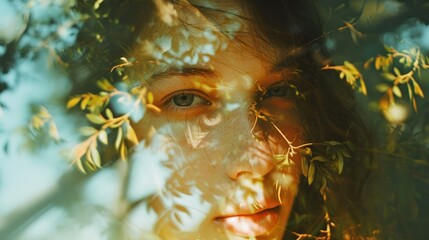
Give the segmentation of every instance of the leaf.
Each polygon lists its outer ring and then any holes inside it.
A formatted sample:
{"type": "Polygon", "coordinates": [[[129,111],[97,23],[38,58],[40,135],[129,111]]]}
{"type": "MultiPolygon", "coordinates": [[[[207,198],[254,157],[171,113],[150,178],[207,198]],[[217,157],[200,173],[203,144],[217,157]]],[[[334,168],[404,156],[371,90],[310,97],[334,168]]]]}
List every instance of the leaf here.
{"type": "Polygon", "coordinates": [[[115,149],[119,150],[120,145],[122,141],[123,135],[123,133],[122,128],[118,128],[118,131],[117,136],[115,142],[115,149]]]}
{"type": "Polygon", "coordinates": [[[80,104],[81,110],[84,110],[86,107],[91,97],[90,96],[86,96],[86,98],[85,96],[81,102],[81,106],[80,104]]]}
{"type": "Polygon", "coordinates": [[[375,65],[374,63],[376,70],[379,70],[381,66],[381,58],[382,57],[378,56],[375,61],[375,65]]]}
{"type": "Polygon", "coordinates": [[[72,98],[67,102],[66,108],[67,106],[67,109],[73,108],[75,106],[80,102],[81,98],[81,96],[77,96],[72,98]]]}
{"type": "Polygon", "coordinates": [[[79,130],[81,134],[85,136],[89,136],[92,135],[98,131],[98,130],[92,127],[84,126],[86,127],[81,127],[79,130]]]}
{"type": "Polygon", "coordinates": [[[97,145],[94,141],[94,143],[90,145],[90,151],[93,162],[94,163],[96,167],[100,168],[101,166],[101,162],[99,153],[97,147],[97,145]]]}
{"type": "Polygon", "coordinates": [[[341,143],[336,141],[327,141],[325,143],[329,144],[330,145],[334,145],[332,146],[337,145],[341,145],[341,143]]]}
{"type": "Polygon", "coordinates": [[[305,177],[309,176],[308,175],[308,168],[309,168],[307,160],[305,157],[303,157],[301,158],[302,172],[305,177]]]}
{"type": "Polygon", "coordinates": [[[123,141],[120,147],[120,153],[121,159],[125,161],[127,158],[127,150],[126,146],[124,142],[123,141]]]}
{"type": "Polygon", "coordinates": [[[113,115],[112,111],[108,108],[104,111],[106,112],[106,117],[107,115],[108,119],[113,119],[113,115]]]}
{"type": "Polygon", "coordinates": [[[98,138],[100,141],[101,142],[106,145],[108,144],[108,139],[107,134],[105,130],[103,130],[99,132],[98,138]]]}
{"type": "Polygon", "coordinates": [[[314,164],[310,164],[308,171],[308,184],[311,185],[314,180],[315,176],[315,168],[314,164]]]}
{"type": "Polygon", "coordinates": [[[412,91],[410,83],[407,83],[408,94],[411,102],[412,99],[413,97],[413,91],[412,91]]]}
{"type": "Polygon", "coordinates": [[[395,95],[400,98],[402,97],[402,94],[400,88],[396,85],[395,84],[392,88],[392,90],[394,94],[395,95]]]}
{"type": "Polygon", "coordinates": [[[382,83],[383,84],[378,84],[375,86],[376,90],[380,92],[384,92],[388,90],[390,87],[388,84],[382,83]]]}
{"type": "Polygon", "coordinates": [[[341,148],[340,151],[343,156],[347,158],[351,158],[351,155],[349,150],[345,148],[341,148]]]}
{"type": "Polygon", "coordinates": [[[147,95],[147,100],[148,104],[152,104],[154,99],[153,93],[152,92],[148,92],[147,95]]]}
{"type": "Polygon", "coordinates": [[[161,109],[156,106],[152,104],[147,104],[146,107],[148,110],[152,110],[158,113],[161,112],[161,109]]]}
{"type": "Polygon", "coordinates": [[[311,157],[312,156],[312,152],[311,148],[307,147],[303,148],[300,148],[299,151],[301,154],[306,155],[311,157]]]}
{"type": "Polygon", "coordinates": [[[395,76],[401,76],[402,75],[400,71],[397,67],[394,67],[393,69],[395,74],[397,75],[395,76]]]}
{"type": "Polygon", "coordinates": [[[396,51],[396,49],[392,47],[385,45],[384,48],[385,48],[387,52],[391,53],[395,53],[396,51]]]}
{"type": "Polygon", "coordinates": [[[60,139],[60,136],[58,130],[54,121],[50,121],[49,128],[49,135],[54,139],[57,141],[61,140],[60,139]]]}
{"type": "Polygon", "coordinates": [[[97,124],[103,124],[107,121],[100,115],[92,114],[86,114],[87,119],[91,122],[97,124]]]}
{"type": "Polygon", "coordinates": [[[397,77],[391,73],[382,73],[381,76],[387,80],[392,81],[394,81],[397,77]]]}
{"type": "Polygon", "coordinates": [[[138,145],[139,141],[133,128],[128,124],[126,125],[127,127],[126,134],[126,138],[131,141],[134,145],[138,145]]]}
{"type": "Polygon", "coordinates": [[[338,168],[338,174],[341,174],[343,170],[344,162],[343,156],[340,154],[338,156],[337,166],[338,168]]]}
{"type": "Polygon", "coordinates": [[[326,162],[330,161],[325,157],[321,156],[316,156],[312,158],[311,161],[312,162],[317,161],[322,162],[326,162]]]}
{"type": "Polygon", "coordinates": [[[112,92],[110,91],[114,91],[117,89],[106,79],[105,79],[98,81],[97,84],[101,89],[107,91],[112,92]]]}
{"type": "Polygon", "coordinates": [[[418,112],[417,104],[415,98],[412,99],[413,108],[415,112],[418,112]]]}
{"type": "Polygon", "coordinates": [[[414,89],[414,93],[419,96],[423,98],[424,98],[424,94],[421,88],[417,82],[415,81],[413,81],[414,89]]]}
{"type": "Polygon", "coordinates": [[[371,58],[367,60],[364,64],[364,69],[368,69],[373,61],[374,61],[374,58],[371,58]]]}
{"type": "Polygon", "coordinates": [[[37,116],[33,116],[31,122],[32,126],[36,129],[40,129],[41,126],[43,126],[43,122],[41,118],[37,116]]]}
{"type": "Polygon", "coordinates": [[[76,163],[77,166],[80,171],[86,174],[86,172],[82,164],[81,159],[76,159],[72,162],[76,163]]]}
{"type": "Polygon", "coordinates": [[[360,90],[362,93],[362,94],[366,96],[367,95],[367,91],[365,83],[361,77],[360,79],[360,83],[361,87],[360,90]]]}

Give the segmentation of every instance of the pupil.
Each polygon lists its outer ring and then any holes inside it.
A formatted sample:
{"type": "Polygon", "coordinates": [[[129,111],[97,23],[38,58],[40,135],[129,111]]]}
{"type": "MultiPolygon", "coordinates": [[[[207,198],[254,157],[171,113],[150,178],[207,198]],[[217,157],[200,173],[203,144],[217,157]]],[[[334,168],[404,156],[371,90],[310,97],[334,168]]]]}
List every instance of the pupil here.
{"type": "Polygon", "coordinates": [[[194,95],[192,94],[179,94],[181,95],[174,96],[173,99],[174,104],[176,104],[178,106],[189,106],[193,103],[194,99],[194,95]]]}

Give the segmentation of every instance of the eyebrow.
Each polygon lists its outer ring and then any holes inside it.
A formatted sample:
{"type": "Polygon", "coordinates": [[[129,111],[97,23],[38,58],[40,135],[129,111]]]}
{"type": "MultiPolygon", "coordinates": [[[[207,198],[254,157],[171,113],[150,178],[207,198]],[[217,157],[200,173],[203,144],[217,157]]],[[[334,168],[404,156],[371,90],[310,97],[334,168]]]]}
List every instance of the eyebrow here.
{"type": "Polygon", "coordinates": [[[146,81],[150,84],[160,79],[171,77],[179,76],[183,76],[187,77],[192,76],[200,76],[206,78],[215,78],[219,77],[220,74],[216,71],[212,69],[203,68],[195,67],[185,67],[171,66],[167,68],[167,69],[157,73],[154,74],[146,81]]]}

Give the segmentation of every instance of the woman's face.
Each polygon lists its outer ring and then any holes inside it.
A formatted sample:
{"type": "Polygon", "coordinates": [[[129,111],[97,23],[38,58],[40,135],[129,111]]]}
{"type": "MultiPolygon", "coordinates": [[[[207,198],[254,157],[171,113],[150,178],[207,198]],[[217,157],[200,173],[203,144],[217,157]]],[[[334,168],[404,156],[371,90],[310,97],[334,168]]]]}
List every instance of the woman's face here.
{"type": "MultiPolygon", "coordinates": [[[[233,38],[214,34],[217,39],[203,34],[216,28],[199,17],[186,15],[187,19],[202,25],[207,24],[208,28],[176,26],[174,31],[167,23],[164,31],[160,29],[156,40],[152,37],[143,38],[140,49],[149,44],[151,49],[163,49],[157,45],[171,42],[155,58],[151,51],[143,51],[141,61],[151,62],[151,76],[142,84],[154,95],[153,102],[161,111],[147,111],[144,118],[134,126],[142,143],[136,150],[133,161],[147,163],[140,173],[148,181],[157,186],[145,203],[144,218],[145,228],[166,239],[281,239],[296,195],[300,172],[300,163],[296,155],[287,161],[283,158],[293,150],[290,146],[302,144],[302,132],[294,103],[295,91],[290,83],[294,77],[294,72],[282,65],[282,56],[277,56],[268,44],[257,40],[243,22],[233,38]],[[178,58],[177,47],[191,45],[178,58]],[[182,36],[187,30],[189,35],[186,39],[182,36]],[[210,43],[217,46],[210,50],[210,43]],[[206,48],[207,52],[197,51],[206,48]]],[[[181,10],[189,14],[190,9],[181,10]]]]}

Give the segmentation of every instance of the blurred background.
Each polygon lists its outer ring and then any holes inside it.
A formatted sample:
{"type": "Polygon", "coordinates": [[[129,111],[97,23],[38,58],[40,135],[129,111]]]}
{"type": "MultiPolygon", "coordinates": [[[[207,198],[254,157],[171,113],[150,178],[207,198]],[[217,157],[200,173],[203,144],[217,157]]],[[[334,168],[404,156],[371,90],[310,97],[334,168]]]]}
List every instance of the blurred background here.
{"type": "MultiPolygon", "coordinates": [[[[66,105],[76,85],[68,68],[67,59],[79,57],[80,52],[70,53],[87,22],[108,17],[110,9],[107,0],[79,1],[92,8],[94,14],[82,13],[74,0],[0,0],[0,239],[156,239],[151,236],[143,236],[144,221],[140,219],[138,205],[148,194],[144,189],[151,188],[154,183],[142,183],[134,172],[149,167],[122,161],[113,161],[97,172],[83,174],[70,160],[70,150],[83,139],[77,129],[88,124],[84,114],[67,109],[66,105]]],[[[429,2],[425,0],[318,0],[317,5],[325,33],[322,38],[333,59],[325,67],[327,71],[335,71],[356,89],[356,95],[371,127],[377,130],[377,146],[374,150],[382,153],[380,160],[386,164],[386,177],[398,182],[394,189],[387,189],[379,195],[387,200],[383,207],[399,208],[403,215],[390,219],[416,239],[423,239],[429,235],[429,209],[428,205],[429,185],[429,85],[429,2]],[[390,205],[390,197],[399,199],[390,205]]],[[[93,34],[102,42],[104,37],[102,32],[93,34]]]]}

